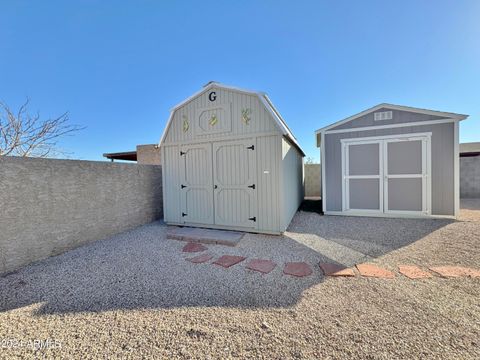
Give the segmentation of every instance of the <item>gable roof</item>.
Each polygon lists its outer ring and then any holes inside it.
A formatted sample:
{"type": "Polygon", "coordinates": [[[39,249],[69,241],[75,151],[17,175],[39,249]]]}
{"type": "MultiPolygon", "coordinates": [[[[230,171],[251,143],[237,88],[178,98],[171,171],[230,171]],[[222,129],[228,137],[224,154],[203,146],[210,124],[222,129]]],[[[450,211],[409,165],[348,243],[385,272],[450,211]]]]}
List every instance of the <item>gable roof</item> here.
{"type": "Polygon", "coordinates": [[[212,81],[205,85],[202,89],[198,91],[191,96],[174,106],[171,110],[168,121],[160,140],[159,145],[162,144],[173,120],[174,112],[179,108],[185,105],[201,94],[208,91],[213,88],[219,88],[243,93],[256,96],[270,114],[281,132],[300,152],[304,157],[305,155],[297,140],[291,131],[283,118],[268,97],[266,93],[257,91],[248,90],[226,85],[212,81]]]}
{"type": "Polygon", "coordinates": [[[444,112],[426,109],[412,107],[392,104],[382,103],[349,117],[326,126],[315,131],[315,134],[317,134],[351,121],[356,119],[369,113],[374,112],[380,109],[387,109],[405,111],[413,112],[423,114],[439,116],[448,119],[458,120],[458,121],[466,119],[469,115],[460,114],[456,113],[444,112]]]}

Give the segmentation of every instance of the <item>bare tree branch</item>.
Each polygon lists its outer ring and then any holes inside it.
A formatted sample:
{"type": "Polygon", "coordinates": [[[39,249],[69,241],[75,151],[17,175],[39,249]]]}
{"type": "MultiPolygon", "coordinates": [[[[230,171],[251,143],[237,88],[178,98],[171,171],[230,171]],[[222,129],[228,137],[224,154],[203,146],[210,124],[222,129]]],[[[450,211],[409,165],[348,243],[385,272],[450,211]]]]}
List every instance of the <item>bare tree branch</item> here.
{"type": "Polygon", "coordinates": [[[27,157],[50,157],[58,155],[65,154],[57,145],[59,139],[64,136],[72,135],[77,132],[84,129],[84,127],[70,124],[68,111],[55,118],[50,118],[42,121],[38,113],[33,116],[28,113],[29,99],[26,99],[15,114],[6,103],[0,101],[0,156],[11,155],[27,157]]]}

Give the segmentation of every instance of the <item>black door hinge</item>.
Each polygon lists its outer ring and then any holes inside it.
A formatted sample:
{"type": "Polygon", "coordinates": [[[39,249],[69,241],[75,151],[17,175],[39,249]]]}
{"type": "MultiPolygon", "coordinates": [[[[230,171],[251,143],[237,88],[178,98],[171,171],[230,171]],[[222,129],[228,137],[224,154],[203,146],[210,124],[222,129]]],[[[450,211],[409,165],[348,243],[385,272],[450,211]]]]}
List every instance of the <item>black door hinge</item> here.
{"type": "Polygon", "coordinates": [[[247,147],[247,149],[252,150],[254,150],[254,145],[249,146],[251,147],[247,147]]]}
{"type": "Polygon", "coordinates": [[[248,219],[250,220],[256,222],[256,217],[252,217],[250,218],[248,219]]]}
{"type": "Polygon", "coordinates": [[[249,188],[255,189],[255,184],[253,184],[249,186],[247,187],[249,188]]]}
{"type": "Polygon", "coordinates": [[[187,214],[183,212],[182,213],[182,217],[188,216],[187,215],[187,214]]]}
{"type": "Polygon", "coordinates": [[[180,151],[180,156],[182,156],[186,154],[186,152],[180,151]]]}
{"type": "Polygon", "coordinates": [[[181,189],[188,187],[182,184],[181,185],[181,189]]]}

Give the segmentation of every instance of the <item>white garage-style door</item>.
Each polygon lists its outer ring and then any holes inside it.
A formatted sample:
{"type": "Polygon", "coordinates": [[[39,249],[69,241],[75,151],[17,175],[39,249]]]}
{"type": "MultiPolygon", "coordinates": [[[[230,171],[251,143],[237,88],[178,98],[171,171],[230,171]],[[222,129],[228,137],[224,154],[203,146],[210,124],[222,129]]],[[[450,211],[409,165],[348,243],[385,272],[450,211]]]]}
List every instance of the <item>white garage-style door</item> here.
{"type": "Polygon", "coordinates": [[[431,213],[430,200],[430,134],[411,134],[382,137],[342,140],[342,163],[343,181],[342,186],[343,194],[342,203],[343,211],[364,214],[401,214],[418,215],[431,213]]]}
{"type": "Polygon", "coordinates": [[[256,216],[256,160],[254,139],[244,139],[242,140],[208,143],[184,146],[181,149],[181,194],[182,222],[196,224],[213,224],[221,226],[248,228],[256,228],[257,221],[256,216]]]}

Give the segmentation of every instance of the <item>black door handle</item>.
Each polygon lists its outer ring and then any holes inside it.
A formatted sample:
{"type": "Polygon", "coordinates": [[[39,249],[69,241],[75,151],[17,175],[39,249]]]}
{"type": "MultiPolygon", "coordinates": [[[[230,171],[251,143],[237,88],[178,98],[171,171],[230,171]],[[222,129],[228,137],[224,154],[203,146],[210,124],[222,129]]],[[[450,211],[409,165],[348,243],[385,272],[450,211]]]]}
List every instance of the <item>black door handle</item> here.
{"type": "Polygon", "coordinates": [[[187,214],[183,212],[182,213],[182,217],[188,216],[187,215],[187,214]]]}
{"type": "Polygon", "coordinates": [[[247,187],[249,188],[255,189],[255,184],[253,184],[249,186],[247,187]]]}
{"type": "Polygon", "coordinates": [[[219,187],[216,185],[214,185],[214,189],[217,189],[219,187]]]}
{"type": "Polygon", "coordinates": [[[248,219],[250,220],[256,222],[256,217],[252,217],[250,218],[248,219]]]}
{"type": "Polygon", "coordinates": [[[182,184],[181,185],[181,189],[188,187],[182,184]]]}
{"type": "Polygon", "coordinates": [[[250,145],[252,146],[247,147],[247,149],[252,150],[254,150],[254,145],[250,145]]]}

